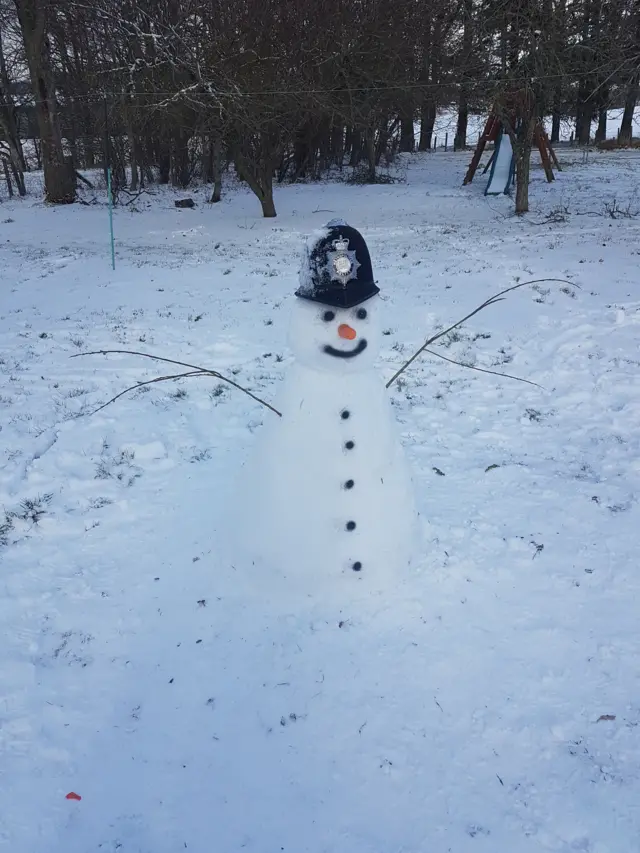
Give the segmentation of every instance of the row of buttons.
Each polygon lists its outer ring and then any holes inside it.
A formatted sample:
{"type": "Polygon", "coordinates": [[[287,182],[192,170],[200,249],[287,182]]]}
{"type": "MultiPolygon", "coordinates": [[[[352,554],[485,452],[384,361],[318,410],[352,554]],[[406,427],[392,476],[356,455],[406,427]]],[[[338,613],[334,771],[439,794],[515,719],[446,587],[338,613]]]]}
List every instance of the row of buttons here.
{"type": "MultiPolygon", "coordinates": [[[[350,519],[345,526],[346,530],[350,532],[356,529],[356,522],[350,519]]],[[[344,448],[347,450],[353,450],[355,446],[355,442],[352,440],[345,441],[344,448]]],[[[362,564],[359,560],[352,563],[352,570],[359,572],[362,568],[362,564]]],[[[348,490],[352,489],[354,487],[355,483],[353,479],[349,479],[344,484],[344,488],[348,490]]],[[[341,413],[342,420],[347,420],[350,416],[350,411],[345,409],[341,413]]]]}

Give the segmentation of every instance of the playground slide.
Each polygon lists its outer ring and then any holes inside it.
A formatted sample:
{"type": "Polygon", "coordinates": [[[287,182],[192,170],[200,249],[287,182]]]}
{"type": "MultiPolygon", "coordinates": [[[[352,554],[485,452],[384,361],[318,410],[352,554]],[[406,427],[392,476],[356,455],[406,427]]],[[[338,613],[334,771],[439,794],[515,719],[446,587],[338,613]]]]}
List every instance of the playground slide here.
{"type": "Polygon", "coordinates": [[[508,193],[511,187],[514,172],[513,151],[510,138],[508,134],[500,132],[495,143],[495,150],[489,180],[485,191],[485,195],[495,195],[508,193]]]}

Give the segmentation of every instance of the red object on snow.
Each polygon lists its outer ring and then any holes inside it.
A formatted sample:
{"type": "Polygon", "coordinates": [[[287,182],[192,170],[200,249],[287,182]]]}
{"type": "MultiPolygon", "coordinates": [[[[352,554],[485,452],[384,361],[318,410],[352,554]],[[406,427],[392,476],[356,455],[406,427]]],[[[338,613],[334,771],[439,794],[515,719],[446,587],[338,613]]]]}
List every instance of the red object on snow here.
{"type": "Polygon", "coordinates": [[[82,799],[81,796],[74,792],[71,792],[66,795],[66,799],[69,800],[75,800],[79,801],[82,799]]]}

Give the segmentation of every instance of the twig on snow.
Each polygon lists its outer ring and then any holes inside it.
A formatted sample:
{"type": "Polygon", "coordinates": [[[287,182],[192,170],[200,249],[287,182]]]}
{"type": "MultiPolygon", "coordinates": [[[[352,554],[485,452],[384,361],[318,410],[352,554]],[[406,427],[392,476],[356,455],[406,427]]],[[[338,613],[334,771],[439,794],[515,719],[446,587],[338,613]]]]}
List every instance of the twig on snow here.
{"type": "Polygon", "coordinates": [[[95,188],[92,182],[82,175],[79,171],[75,170],[75,175],[78,180],[79,180],[91,189],[95,189],[95,188]]]}
{"type": "Polygon", "coordinates": [[[207,375],[200,371],[190,371],[182,373],[157,377],[149,380],[139,382],[134,385],[127,388],[117,394],[112,398],[87,414],[95,414],[117,400],[124,395],[129,392],[148,385],[159,382],[174,380],[182,378],[207,375]]]}
{"type": "Polygon", "coordinates": [[[512,379],[532,385],[539,388],[543,388],[544,387],[530,380],[519,377],[513,375],[475,366],[467,363],[457,361],[430,349],[425,349],[424,352],[435,356],[453,364],[481,372],[512,379]]]}
{"type": "Polygon", "coordinates": [[[504,300],[505,295],[510,292],[525,286],[547,282],[554,282],[567,284],[571,286],[578,287],[579,286],[567,280],[552,278],[546,278],[542,279],[534,280],[519,283],[511,286],[490,297],[477,307],[461,319],[442,331],[427,339],[423,345],[413,354],[409,360],[404,363],[386,384],[388,389],[411,364],[433,343],[464,323],[472,317],[484,309],[499,302],[504,300]]]}
{"type": "Polygon", "coordinates": [[[141,189],[139,192],[130,198],[125,202],[125,206],[127,206],[136,202],[139,197],[144,193],[146,193],[146,189],[141,189]]]}
{"type": "Polygon", "coordinates": [[[176,365],[190,369],[189,374],[179,374],[175,376],[160,377],[145,383],[141,383],[131,388],[157,381],[165,381],[183,376],[211,376],[225,382],[248,396],[281,417],[282,413],[270,404],[234,381],[214,370],[168,358],[142,352],[116,349],[104,350],[79,353],[69,356],[72,358],[90,355],[126,354],[139,356],[162,362],[176,365]]]}

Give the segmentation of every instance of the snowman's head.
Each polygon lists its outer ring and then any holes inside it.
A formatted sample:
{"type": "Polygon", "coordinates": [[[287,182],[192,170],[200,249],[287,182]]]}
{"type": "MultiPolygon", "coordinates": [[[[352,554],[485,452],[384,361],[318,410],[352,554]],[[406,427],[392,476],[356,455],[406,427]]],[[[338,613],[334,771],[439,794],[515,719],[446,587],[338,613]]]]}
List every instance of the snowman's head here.
{"type": "Polygon", "coordinates": [[[292,347],[298,361],[314,368],[340,372],[355,372],[371,366],[379,350],[380,332],[377,320],[378,297],[379,289],[374,281],[369,251],[362,235],[343,220],[336,219],[329,222],[325,228],[313,235],[307,244],[303,257],[292,327],[292,347]]]}
{"type": "Polygon", "coordinates": [[[350,308],[339,308],[309,300],[297,299],[293,307],[290,341],[294,356],[298,362],[314,369],[340,373],[360,372],[372,366],[379,352],[381,336],[378,316],[380,297],[375,296],[350,308]]]}

